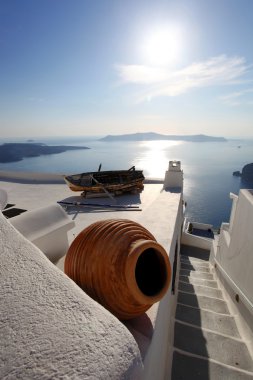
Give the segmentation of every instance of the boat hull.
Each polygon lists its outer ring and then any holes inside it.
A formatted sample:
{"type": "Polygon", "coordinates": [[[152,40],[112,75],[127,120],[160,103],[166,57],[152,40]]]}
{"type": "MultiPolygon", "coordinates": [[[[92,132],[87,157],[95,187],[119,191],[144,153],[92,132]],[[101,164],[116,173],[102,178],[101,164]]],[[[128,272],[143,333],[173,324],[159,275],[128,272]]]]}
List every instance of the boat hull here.
{"type": "Polygon", "coordinates": [[[72,175],[64,177],[65,181],[71,190],[76,192],[80,192],[102,193],[106,191],[116,194],[118,193],[127,192],[134,190],[142,190],[144,186],[143,187],[143,182],[145,178],[141,170],[137,170],[129,170],[115,171],[93,172],[77,174],[72,175]]]}

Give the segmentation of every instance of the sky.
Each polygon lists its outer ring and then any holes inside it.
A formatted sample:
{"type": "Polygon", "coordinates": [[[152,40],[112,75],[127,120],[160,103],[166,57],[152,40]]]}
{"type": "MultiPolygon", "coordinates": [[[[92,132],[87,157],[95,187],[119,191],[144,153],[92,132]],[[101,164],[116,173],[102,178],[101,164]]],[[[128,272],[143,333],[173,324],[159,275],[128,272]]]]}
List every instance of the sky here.
{"type": "Polygon", "coordinates": [[[253,137],[253,0],[72,0],[0,0],[0,137],[81,136],[103,136],[109,134],[121,134],[151,131],[164,134],[203,134],[228,137],[253,137]]]}

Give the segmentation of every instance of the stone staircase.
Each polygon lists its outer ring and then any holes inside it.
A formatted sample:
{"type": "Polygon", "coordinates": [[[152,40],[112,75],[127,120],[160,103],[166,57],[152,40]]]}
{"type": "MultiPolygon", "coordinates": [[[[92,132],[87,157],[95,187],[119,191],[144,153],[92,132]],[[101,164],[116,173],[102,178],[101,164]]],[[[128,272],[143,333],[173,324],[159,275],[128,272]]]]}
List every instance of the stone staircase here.
{"type": "Polygon", "coordinates": [[[199,379],[204,380],[208,379],[217,380],[225,379],[234,380],[246,380],[253,379],[253,362],[247,347],[242,339],[238,330],[234,316],[230,313],[229,309],[217,282],[212,273],[211,266],[209,263],[209,252],[201,249],[185,246],[181,246],[181,263],[179,279],[177,306],[175,319],[174,344],[172,371],[171,380],[197,380],[199,379]]]}

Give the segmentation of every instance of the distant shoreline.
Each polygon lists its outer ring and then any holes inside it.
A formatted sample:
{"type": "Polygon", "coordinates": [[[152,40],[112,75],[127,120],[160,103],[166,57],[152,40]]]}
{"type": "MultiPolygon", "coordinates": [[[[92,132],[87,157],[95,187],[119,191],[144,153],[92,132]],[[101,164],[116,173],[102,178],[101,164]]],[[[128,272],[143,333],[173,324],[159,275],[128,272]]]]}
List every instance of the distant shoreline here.
{"type": "Polygon", "coordinates": [[[24,184],[65,184],[64,177],[64,175],[59,174],[43,173],[35,172],[13,171],[1,171],[0,169],[0,181],[3,182],[23,183],[24,184]]]}

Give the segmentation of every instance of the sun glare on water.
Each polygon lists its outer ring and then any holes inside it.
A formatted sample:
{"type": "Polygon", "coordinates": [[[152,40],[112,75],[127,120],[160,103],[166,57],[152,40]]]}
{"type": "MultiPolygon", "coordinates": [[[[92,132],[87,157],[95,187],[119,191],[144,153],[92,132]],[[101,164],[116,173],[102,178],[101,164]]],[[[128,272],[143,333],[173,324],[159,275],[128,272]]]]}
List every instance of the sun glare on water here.
{"type": "Polygon", "coordinates": [[[182,38],[181,31],[179,27],[174,25],[168,26],[161,26],[157,27],[152,30],[145,36],[144,41],[142,47],[143,57],[147,64],[156,65],[161,66],[171,64],[178,60],[180,57],[182,49],[182,38]]]}
{"type": "Polygon", "coordinates": [[[168,167],[169,160],[176,159],[172,155],[171,151],[174,146],[179,144],[182,142],[178,141],[159,140],[157,141],[146,141],[140,143],[140,148],[141,153],[139,157],[135,161],[137,167],[139,167],[143,169],[147,178],[164,178],[164,174],[168,167]]]}

